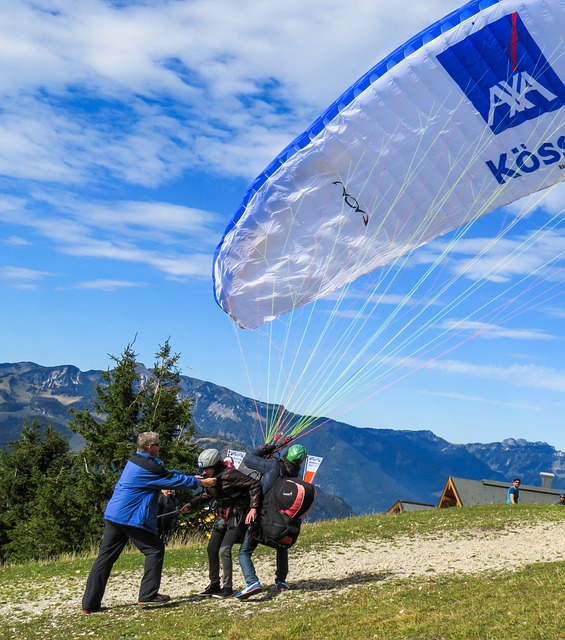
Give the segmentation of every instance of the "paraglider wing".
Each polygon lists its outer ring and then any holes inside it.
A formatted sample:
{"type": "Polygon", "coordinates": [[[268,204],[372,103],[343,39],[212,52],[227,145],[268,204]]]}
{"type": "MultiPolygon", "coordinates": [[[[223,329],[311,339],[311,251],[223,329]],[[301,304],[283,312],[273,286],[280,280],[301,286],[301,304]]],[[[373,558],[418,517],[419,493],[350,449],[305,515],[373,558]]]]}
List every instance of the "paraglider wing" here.
{"type": "Polygon", "coordinates": [[[562,54],[565,29],[565,3],[561,0],[484,0],[471,2],[423,31],[373,68],[338,99],[307,131],[291,143],[251,185],[216,251],[213,270],[215,297],[220,306],[244,328],[253,328],[320,297],[435,238],[507,203],[556,183],[565,178],[565,58],[562,54]]]}

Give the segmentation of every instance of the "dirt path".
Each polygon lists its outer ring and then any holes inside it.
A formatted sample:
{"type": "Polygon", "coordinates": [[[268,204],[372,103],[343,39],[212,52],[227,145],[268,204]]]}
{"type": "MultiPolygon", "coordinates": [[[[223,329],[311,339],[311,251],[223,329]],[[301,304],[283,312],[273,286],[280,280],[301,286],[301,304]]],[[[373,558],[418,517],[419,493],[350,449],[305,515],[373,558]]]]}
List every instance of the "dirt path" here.
{"type": "MultiPolygon", "coordinates": [[[[421,576],[435,576],[448,573],[478,573],[486,571],[510,571],[531,563],[564,560],[563,523],[545,523],[502,532],[462,532],[400,537],[393,540],[360,542],[349,545],[338,545],[318,551],[291,551],[289,582],[297,589],[308,589],[310,597],[317,591],[319,596],[365,582],[398,579],[421,576]]],[[[48,610],[53,614],[78,610],[86,576],[79,574],[75,578],[55,579],[37,586],[28,584],[13,585],[13,601],[0,603],[0,615],[6,624],[11,619],[22,619],[48,610]]],[[[161,591],[177,598],[190,599],[208,583],[206,569],[169,569],[165,568],[161,591]]],[[[140,580],[140,572],[122,572],[111,576],[104,602],[105,606],[114,607],[135,602],[140,580]]],[[[256,567],[264,586],[272,586],[274,574],[274,552],[268,557],[257,558],[256,567]]],[[[243,587],[243,581],[235,560],[235,588],[243,587]]],[[[231,606],[229,599],[225,604],[231,606]]]]}

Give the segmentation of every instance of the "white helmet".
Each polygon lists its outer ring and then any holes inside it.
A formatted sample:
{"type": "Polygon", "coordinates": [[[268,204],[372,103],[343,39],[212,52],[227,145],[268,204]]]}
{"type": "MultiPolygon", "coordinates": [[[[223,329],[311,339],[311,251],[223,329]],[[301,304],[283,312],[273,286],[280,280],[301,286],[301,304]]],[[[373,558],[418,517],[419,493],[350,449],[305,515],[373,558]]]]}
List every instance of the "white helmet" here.
{"type": "Polygon", "coordinates": [[[209,467],[213,467],[221,461],[221,457],[220,452],[216,449],[206,449],[199,454],[198,461],[198,467],[201,469],[209,467]]]}

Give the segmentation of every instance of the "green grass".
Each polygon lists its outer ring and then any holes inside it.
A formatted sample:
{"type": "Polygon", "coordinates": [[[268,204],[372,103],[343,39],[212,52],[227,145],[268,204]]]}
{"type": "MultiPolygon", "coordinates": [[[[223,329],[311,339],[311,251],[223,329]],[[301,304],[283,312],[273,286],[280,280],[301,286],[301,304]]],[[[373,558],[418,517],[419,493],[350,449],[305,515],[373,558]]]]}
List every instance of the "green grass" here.
{"type": "MultiPolygon", "coordinates": [[[[88,617],[79,614],[80,603],[63,613],[34,617],[22,615],[5,618],[0,631],[0,638],[49,638],[56,639],[90,638],[113,640],[129,638],[157,638],[161,640],[224,638],[228,640],[328,640],[353,639],[482,640],[557,640],[565,637],[563,614],[565,583],[565,561],[529,565],[519,571],[469,575],[443,575],[407,580],[391,580],[374,573],[293,583],[294,591],[278,596],[268,591],[258,600],[241,603],[233,599],[222,602],[187,597],[158,608],[141,608],[133,604],[118,606],[88,617]]],[[[392,516],[372,516],[320,523],[304,527],[298,547],[291,551],[291,559],[301,553],[326,554],[333,545],[380,539],[393,544],[401,544],[404,536],[438,536],[447,531],[464,537],[481,536],[484,531],[516,531],[531,524],[565,522],[565,510],[558,507],[521,505],[512,508],[496,506],[430,511],[392,516]]],[[[9,601],[15,606],[56,591],[65,579],[82,588],[93,557],[76,557],[45,563],[6,567],[0,570],[0,607],[9,601]]],[[[202,570],[206,562],[204,545],[168,549],[165,572],[202,570]]],[[[113,579],[122,572],[139,571],[143,558],[138,552],[121,556],[114,570],[113,579]]],[[[272,554],[271,550],[259,548],[258,554],[272,554]]],[[[520,553],[518,534],[515,553],[520,553]]]]}
{"type": "Polygon", "coordinates": [[[459,532],[465,536],[468,532],[507,530],[537,523],[541,520],[552,522],[565,520],[565,514],[555,505],[519,505],[510,509],[505,505],[489,505],[472,507],[447,509],[436,509],[411,513],[404,513],[391,516],[366,516],[320,523],[304,528],[301,537],[301,546],[331,544],[338,542],[346,543],[362,539],[379,539],[390,540],[402,535],[430,535],[446,532],[459,532]]]}

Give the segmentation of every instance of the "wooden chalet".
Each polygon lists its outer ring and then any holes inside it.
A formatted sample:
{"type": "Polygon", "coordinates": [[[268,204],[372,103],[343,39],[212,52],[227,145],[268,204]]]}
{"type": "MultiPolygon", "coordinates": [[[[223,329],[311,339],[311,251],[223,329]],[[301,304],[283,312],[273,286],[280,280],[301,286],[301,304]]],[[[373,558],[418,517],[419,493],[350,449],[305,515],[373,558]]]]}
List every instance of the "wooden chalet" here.
{"type": "MultiPolygon", "coordinates": [[[[506,503],[508,489],[512,483],[487,480],[478,481],[461,478],[449,477],[446,484],[439,502],[438,508],[456,507],[502,503],[506,503]]],[[[536,487],[522,484],[519,489],[519,504],[556,504],[559,500],[559,495],[565,491],[551,488],[551,486],[536,487]]],[[[544,485],[551,484],[544,481],[544,485]]],[[[544,476],[553,474],[540,474],[544,476]]]]}
{"type": "Polygon", "coordinates": [[[392,507],[388,509],[386,513],[387,515],[400,513],[405,512],[411,512],[432,509],[436,508],[434,504],[402,500],[398,500],[392,507]]]}

